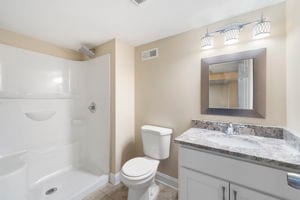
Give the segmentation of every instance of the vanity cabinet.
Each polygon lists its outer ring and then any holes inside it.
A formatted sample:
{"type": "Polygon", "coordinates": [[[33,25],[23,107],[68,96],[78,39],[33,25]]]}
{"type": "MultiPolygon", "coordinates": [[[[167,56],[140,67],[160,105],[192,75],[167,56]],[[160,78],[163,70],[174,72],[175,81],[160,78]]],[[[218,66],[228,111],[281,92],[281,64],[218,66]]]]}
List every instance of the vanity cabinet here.
{"type": "Polygon", "coordinates": [[[229,200],[229,182],[225,181],[209,176],[184,168],[182,168],[181,171],[180,182],[180,199],[183,200],[229,200]]]}
{"type": "Polygon", "coordinates": [[[264,166],[254,163],[247,162],[243,160],[232,157],[227,157],[221,154],[211,153],[211,152],[191,147],[181,146],[179,152],[179,200],[300,200],[300,190],[290,187],[287,183],[287,171],[264,166]]]}
{"type": "Polygon", "coordinates": [[[280,200],[277,198],[271,197],[270,195],[266,195],[262,193],[236,185],[226,181],[210,176],[185,168],[181,168],[181,172],[180,198],[182,200],[280,200]]]}

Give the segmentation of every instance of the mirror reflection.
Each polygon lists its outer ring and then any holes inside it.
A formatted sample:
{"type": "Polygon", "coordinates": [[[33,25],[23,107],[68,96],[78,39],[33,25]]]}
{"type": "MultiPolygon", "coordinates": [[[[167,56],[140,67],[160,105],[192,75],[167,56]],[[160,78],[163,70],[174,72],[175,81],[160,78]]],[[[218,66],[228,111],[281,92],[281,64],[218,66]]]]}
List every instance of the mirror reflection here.
{"type": "Polygon", "coordinates": [[[229,62],[214,64],[209,65],[209,108],[234,109],[244,109],[249,110],[253,109],[253,59],[244,59],[246,60],[241,60],[229,62]]]}

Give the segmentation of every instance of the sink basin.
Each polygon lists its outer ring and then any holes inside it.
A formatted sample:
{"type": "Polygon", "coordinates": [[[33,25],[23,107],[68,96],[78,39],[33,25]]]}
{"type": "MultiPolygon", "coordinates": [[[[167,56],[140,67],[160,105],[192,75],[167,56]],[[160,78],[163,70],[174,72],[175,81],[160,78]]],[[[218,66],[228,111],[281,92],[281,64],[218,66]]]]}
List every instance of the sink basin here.
{"type": "Polygon", "coordinates": [[[209,141],[215,143],[219,144],[217,145],[232,147],[244,148],[251,149],[259,148],[260,146],[258,142],[250,140],[245,138],[241,138],[233,136],[211,136],[206,139],[209,141]]]}

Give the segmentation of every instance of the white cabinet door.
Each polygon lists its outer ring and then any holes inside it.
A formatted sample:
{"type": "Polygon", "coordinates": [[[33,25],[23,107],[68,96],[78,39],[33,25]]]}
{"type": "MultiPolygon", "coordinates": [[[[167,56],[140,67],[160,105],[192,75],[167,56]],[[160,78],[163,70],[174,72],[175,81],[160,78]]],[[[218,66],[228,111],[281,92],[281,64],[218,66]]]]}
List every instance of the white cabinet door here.
{"type": "Polygon", "coordinates": [[[230,184],[230,200],[279,200],[279,199],[256,191],[239,186],[232,184],[230,184]]]}
{"type": "Polygon", "coordinates": [[[224,181],[216,178],[211,177],[195,171],[187,169],[188,168],[181,167],[180,170],[180,178],[179,199],[182,200],[229,200],[229,182],[224,181]]]}

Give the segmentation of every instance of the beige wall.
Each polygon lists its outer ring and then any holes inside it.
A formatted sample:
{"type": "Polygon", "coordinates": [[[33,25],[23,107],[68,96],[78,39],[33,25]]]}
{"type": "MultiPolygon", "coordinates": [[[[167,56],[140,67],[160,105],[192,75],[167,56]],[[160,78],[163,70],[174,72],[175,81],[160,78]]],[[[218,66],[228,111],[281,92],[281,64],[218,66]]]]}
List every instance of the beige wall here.
{"type": "MultiPolygon", "coordinates": [[[[140,135],[140,127],[144,124],[153,124],[173,128],[174,132],[173,138],[179,135],[189,127],[192,119],[199,119],[216,120],[247,123],[252,123],[283,126],[286,125],[286,81],[285,77],[286,71],[286,59],[285,14],[285,3],[263,9],[265,15],[269,17],[272,21],[272,36],[267,39],[255,41],[251,40],[251,27],[245,28],[241,35],[241,42],[236,45],[224,47],[221,35],[216,38],[216,48],[210,50],[202,51],[200,45],[201,36],[205,33],[205,28],[202,28],[190,31],[171,37],[140,46],[136,47],[135,62],[136,82],[135,86],[136,92],[136,125],[135,129],[138,154],[142,154],[142,145],[140,135]],[[261,119],[234,117],[200,115],[200,64],[201,58],[254,49],[267,47],[267,112],[266,119],[261,119]],[[159,58],[142,62],[140,58],[142,50],[159,47],[159,58]]],[[[178,145],[172,143],[170,158],[160,163],[159,171],[175,177],[177,176],[177,154],[178,145]]],[[[251,12],[251,13],[217,23],[209,26],[210,30],[232,22],[244,22],[257,19],[260,15],[262,10],[251,12]]]]}
{"type": "Polygon", "coordinates": [[[299,80],[300,74],[300,58],[299,54],[300,50],[300,14],[299,10],[300,6],[300,0],[288,0],[287,3],[287,11],[286,9],[287,15],[287,123],[287,127],[300,133],[300,104],[299,106],[300,98],[299,80]]]}
{"type": "Polygon", "coordinates": [[[121,168],[124,163],[135,155],[135,148],[134,141],[135,143],[134,124],[134,76],[134,47],[133,47],[122,42],[114,39],[95,48],[96,56],[100,56],[108,53],[111,54],[111,132],[111,162],[110,171],[113,173],[117,173],[121,168]]]}
{"type": "Polygon", "coordinates": [[[0,43],[12,46],[37,52],[67,59],[74,60],[83,60],[83,56],[78,52],[77,51],[61,47],[47,42],[23,35],[9,31],[8,30],[0,29],[0,43]]]}
{"type": "Polygon", "coordinates": [[[135,75],[134,60],[134,47],[117,40],[116,47],[116,58],[115,81],[116,86],[115,89],[115,110],[116,108],[115,117],[115,167],[113,172],[118,172],[126,161],[132,158],[135,154],[135,137],[134,126],[135,122],[134,107],[134,98],[135,80],[134,73],[135,75]]]}

